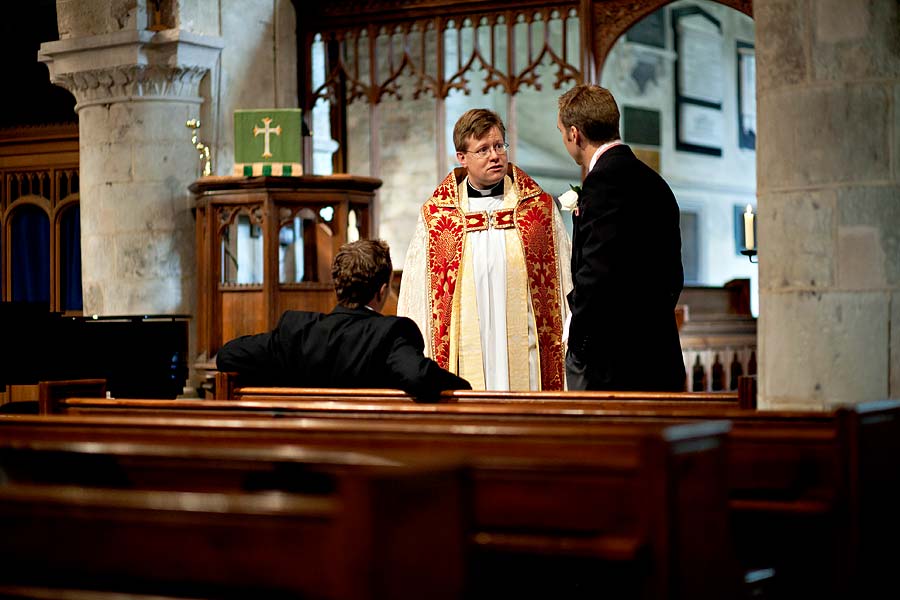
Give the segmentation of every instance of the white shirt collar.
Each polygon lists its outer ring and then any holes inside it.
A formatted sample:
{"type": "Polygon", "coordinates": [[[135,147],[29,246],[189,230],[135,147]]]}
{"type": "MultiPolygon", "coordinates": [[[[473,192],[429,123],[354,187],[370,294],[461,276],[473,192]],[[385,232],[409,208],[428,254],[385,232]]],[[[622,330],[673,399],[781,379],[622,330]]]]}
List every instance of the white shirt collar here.
{"type": "Polygon", "coordinates": [[[600,156],[607,150],[611,148],[622,144],[623,143],[620,139],[608,142],[600,146],[595,152],[589,164],[588,173],[592,170],[600,156]]]}

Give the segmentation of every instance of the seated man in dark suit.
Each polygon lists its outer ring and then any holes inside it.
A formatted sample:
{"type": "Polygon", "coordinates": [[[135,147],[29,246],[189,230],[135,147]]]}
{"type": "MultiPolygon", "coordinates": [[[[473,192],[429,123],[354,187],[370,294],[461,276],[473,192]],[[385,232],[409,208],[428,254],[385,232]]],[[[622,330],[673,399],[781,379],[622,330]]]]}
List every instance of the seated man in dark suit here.
{"type": "Polygon", "coordinates": [[[332,272],[338,304],[329,314],[287,310],[274,330],[268,333],[240,337],[227,343],[217,354],[216,363],[219,371],[236,371],[248,385],[337,388],[395,388],[403,390],[420,400],[434,400],[443,389],[472,389],[467,381],[443,369],[423,354],[424,342],[418,327],[407,317],[384,316],[380,313],[389,295],[392,266],[387,243],[377,240],[362,240],[341,246],[333,262],[332,272]]]}

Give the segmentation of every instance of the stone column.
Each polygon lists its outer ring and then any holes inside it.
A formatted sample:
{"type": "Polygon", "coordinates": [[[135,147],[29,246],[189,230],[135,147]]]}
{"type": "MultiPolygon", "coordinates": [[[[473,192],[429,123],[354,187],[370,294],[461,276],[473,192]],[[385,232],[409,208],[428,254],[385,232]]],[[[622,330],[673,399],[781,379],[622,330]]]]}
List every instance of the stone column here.
{"type": "MultiPolygon", "coordinates": [[[[42,44],[39,59],[48,65],[52,81],[74,93],[79,120],[82,275],[85,314],[189,314],[194,312],[195,279],[194,229],[188,185],[198,177],[199,161],[184,121],[201,115],[200,82],[217,61],[222,45],[221,39],[172,29],[155,32],[136,28],[93,34],[104,25],[96,20],[82,23],[69,14],[68,25],[79,24],[84,35],[63,26],[64,11],[78,8],[59,3],[60,31],[67,31],[68,39],[42,44]]],[[[115,23],[136,25],[124,17],[115,23]]],[[[83,8],[104,3],[81,3],[83,8]]]]}
{"type": "Polygon", "coordinates": [[[760,370],[760,403],[762,407],[827,409],[837,404],[900,397],[900,13],[897,0],[755,0],[758,119],[758,174],[760,301],[759,338],[760,370]]]}

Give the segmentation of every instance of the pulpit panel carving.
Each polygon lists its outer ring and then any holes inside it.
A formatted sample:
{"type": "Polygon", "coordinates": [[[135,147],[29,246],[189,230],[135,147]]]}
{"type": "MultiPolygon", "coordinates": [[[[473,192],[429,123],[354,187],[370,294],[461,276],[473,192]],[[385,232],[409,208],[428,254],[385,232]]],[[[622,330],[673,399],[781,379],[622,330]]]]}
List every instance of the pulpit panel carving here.
{"type": "Polygon", "coordinates": [[[334,253],[334,239],[340,238],[349,241],[349,237],[346,232],[340,237],[335,230],[335,223],[340,207],[335,205],[332,201],[324,199],[320,201],[311,199],[306,208],[289,208],[278,204],[279,218],[278,246],[279,266],[279,284],[286,286],[299,283],[330,282],[331,263],[334,253]]]}
{"type": "Polygon", "coordinates": [[[230,208],[224,207],[219,209],[219,220],[218,235],[220,242],[221,285],[225,286],[236,285],[257,285],[263,282],[263,240],[262,229],[264,225],[262,206],[243,206],[238,208],[230,208]]]}

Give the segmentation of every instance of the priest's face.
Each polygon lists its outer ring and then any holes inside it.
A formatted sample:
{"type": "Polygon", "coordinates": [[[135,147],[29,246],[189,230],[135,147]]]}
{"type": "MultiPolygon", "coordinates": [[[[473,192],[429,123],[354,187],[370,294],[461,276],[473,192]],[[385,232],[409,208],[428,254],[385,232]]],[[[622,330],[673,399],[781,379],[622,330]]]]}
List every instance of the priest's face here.
{"type": "Polygon", "coordinates": [[[467,141],[467,148],[465,152],[457,152],[457,158],[462,166],[467,169],[468,174],[471,184],[478,189],[486,189],[495,185],[504,178],[507,170],[508,159],[503,137],[498,127],[492,127],[484,137],[477,139],[470,135],[467,141]]]}

